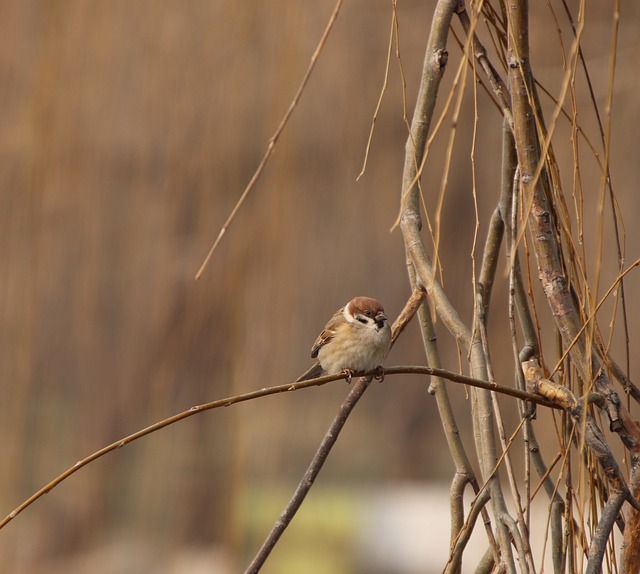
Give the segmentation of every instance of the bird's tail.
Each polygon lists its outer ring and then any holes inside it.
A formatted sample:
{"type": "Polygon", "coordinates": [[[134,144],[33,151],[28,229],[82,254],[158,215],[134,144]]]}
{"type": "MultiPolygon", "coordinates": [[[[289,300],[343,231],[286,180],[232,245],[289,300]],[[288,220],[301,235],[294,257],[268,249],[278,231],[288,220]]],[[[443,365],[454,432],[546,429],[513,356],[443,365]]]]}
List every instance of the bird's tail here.
{"type": "Polygon", "coordinates": [[[299,382],[319,377],[323,375],[323,370],[319,362],[316,362],[311,368],[300,376],[295,382],[299,382]]]}

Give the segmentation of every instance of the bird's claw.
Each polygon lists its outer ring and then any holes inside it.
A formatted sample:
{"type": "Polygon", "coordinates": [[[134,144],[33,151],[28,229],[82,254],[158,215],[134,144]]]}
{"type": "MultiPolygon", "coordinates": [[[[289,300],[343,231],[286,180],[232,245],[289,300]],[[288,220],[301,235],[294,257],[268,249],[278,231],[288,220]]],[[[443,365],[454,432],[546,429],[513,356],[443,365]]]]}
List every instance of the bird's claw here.
{"type": "Polygon", "coordinates": [[[346,376],[346,380],[347,384],[350,384],[352,380],[353,374],[354,376],[354,371],[350,369],[346,368],[345,368],[343,369],[342,369],[341,373],[346,376]]]}
{"type": "Polygon", "coordinates": [[[384,368],[380,365],[379,364],[374,371],[374,379],[380,382],[380,383],[384,381],[385,377],[385,372],[384,368]]]}

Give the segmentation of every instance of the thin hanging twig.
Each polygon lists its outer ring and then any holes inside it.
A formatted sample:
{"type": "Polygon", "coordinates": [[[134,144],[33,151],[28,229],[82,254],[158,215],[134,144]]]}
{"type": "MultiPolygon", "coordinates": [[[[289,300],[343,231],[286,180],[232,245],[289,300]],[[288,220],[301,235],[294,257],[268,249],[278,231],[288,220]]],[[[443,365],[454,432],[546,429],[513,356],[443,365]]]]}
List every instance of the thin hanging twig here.
{"type": "Polygon", "coordinates": [[[288,122],[302,95],[321,52],[325,45],[339,13],[343,0],[337,0],[332,13],[319,42],[311,58],[310,63],[296,92],[289,106],[276,130],[270,139],[266,150],[256,170],[224,224],[195,276],[196,281],[200,278],[221,240],[247,197],[254,187],[275,148],[276,143],[288,122]]]}

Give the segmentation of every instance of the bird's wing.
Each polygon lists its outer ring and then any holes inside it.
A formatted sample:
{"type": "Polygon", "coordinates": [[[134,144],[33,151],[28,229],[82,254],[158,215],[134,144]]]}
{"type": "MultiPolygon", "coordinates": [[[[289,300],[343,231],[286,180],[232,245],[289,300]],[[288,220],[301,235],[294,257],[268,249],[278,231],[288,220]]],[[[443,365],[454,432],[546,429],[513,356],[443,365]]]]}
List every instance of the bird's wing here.
{"type": "Polygon", "coordinates": [[[311,352],[311,357],[316,358],[321,347],[322,347],[332,340],[335,334],[337,325],[344,321],[343,310],[345,308],[341,308],[337,311],[336,311],[314,343],[311,352]]]}

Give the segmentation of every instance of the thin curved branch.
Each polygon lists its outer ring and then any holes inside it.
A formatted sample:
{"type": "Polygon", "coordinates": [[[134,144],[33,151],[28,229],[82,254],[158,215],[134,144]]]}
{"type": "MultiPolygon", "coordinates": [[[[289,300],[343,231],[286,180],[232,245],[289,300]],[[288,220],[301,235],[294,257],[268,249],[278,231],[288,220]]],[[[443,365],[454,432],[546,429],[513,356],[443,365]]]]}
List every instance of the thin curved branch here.
{"type": "MultiPolygon", "coordinates": [[[[492,217],[487,235],[478,285],[478,294],[476,298],[476,326],[474,330],[480,337],[489,381],[495,380],[486,327],[489,303],[505,226],[498,209],[492,217]]],[[[511,524],[516,524],[512,517],[506,512],[501,513],[501,522],[508,527],[512,538],[521,557],[528,560],[521,562],[521,569],[535,571],[529,541],[529,532],[523,515],[520,497],[516,481],[499,404],[494,394],[491,395],[495,422],[504,456],[505,464],[517,515],[519,528],[511,529],[511,524]]]]}
{"type": "Polygon", "coordinates": [[[472,24],[465,6],[463,9],[457,11],[458,18],[467,36],[472,35],[472,40],[473,54],[482,69],[485,73],[508,126],[513,130],[513,117],[511,111],[511,105],[509,101],[509,92],[505,83],[498,72],[489,59],[485,48],[475,33],[475,26],[477,22],[477,17],[472,24]]]}
{"type": "MultiPolygon", "coordinates": [[[[505,223],[506,247],[507,257],[511,257],[509,269],[509,317],[515,364],[515,375],[517,387],[525,390],[525,381],[520,364],[533,356],[537,357],[539,352],[536,328],[528,302],[522,276],[518,249],[514,245],[514,239],[517,235],[519,175],[517,164],[517,154],[512,129],[504,119],[503,126],[502,168],[501,196],[498,208],[505,223]],[[519,350],[516,335],[514,310],[516,308],[525,345],[519,350]]],[[[543,458],[532,423],[536,413],[534,403],[525,403],[520,405],[521,415],[525,418],[523,435],[525,447],[525,469],[527,497],[530,501],[530,460],[541,479],[547,494],[551,500],[550,511],[552,559],[555,574],[561,574],[564,569],[563,534],[562,521],[565,505],[549,475],[549,470],[543,458]]],[[[529,519],[530,505],[527,505],[527,527],[529,527],[529,519]]]]}
{"type": "MultiPolygon", "coordinates": [[[[406,149],[403,177],[400,224],[408,257],[414,269],[418,282],[426,287],[436,311],[452,334],[468,349],[472,373],[478,378],[487,379],[486,362],[480,341],[462,321],[436,280],[434,271],[420,234],[422,223],[420,209],[418,178],[418,165],[422,165],[428,133],[436,98],[446,62],[446,43],[453,12],[463,10],[464,4],[441,0],[437,5],[425,56],[419,92],[406,149]]],[[[490,492],[492,506],[496,515],[508,512],[500,483],[492,471],[497,463],[496,441],[493,423],[490,397],[485,392],[479,392],[474,395],[473,412],[474,434],[478,441],[478,454],[483,474],[490,492]]],[[[510,572],[515,569],[509,534],[505,526],[498,522],[497,527],[501,562],[510,572]]]]}
{"type": "Polygon", "coordinates": [[[266,150],[257,168],[233,209],[220,230],[218,235],[197,272],[195,276],[196,280],[200,278],[224,235],[247,197],[254,187],[274,150],[277,141],[282,133],[299,101],[313,71],[318,58],[326,42],[341,8],[343,0],[337,0],[331,15],[319,42],[311,58],[309,65],[293,98],[280,123],[271,137],[266,150]]]}
{"type": "MultiPolygon", "coordinates": [[[[451,304],[439,283],[434,278],[434,274],[420,234],[422,223],[420,210],[419,169],[425,154],[429,130],[440,84],[448,59],[446,44],[453,13],[464,8],[463,2],[455,0],[440,0],[436,6],[424,60],[419,91],[407,141],[402,183],[400,225],[404,240],[411,285],[422,285],[427,289],[436,311],[452,333],[468,347],[471,341],[470,331],[451,304]]],[[[445,386],[435,379],[430,388],[436,396],[438,407],[447,439],[458,473],[462,475],[473,476],[473,471],[459,435],[445,386]]],[[[428,307],[425,303],[420,311],[423,341],[429,361],[439,361],[433,327],[428,307]]],[[[456,517],[462,509],[452,508],[452,527],[456,527],[456,517]]]]}
{"type": "Polygon", "coordinates": [[[589,550],[589,558],[585,574],[597,574],[602,572],[602,564],[608,539],[624,502],[628,499],[628,493],[621,491],[613,493],[606,503],[599,520],[589,550]]]}
{"type": "MultiPolygon", "coordinates": [[[[323,385],[336,381],[347,379],[345,374],[336,374],[316,378],[305,381],[268,387],[245,393],[194,406],[173,416],[158,422],[112,443],[77,462],[71,467],[39,490],[9,513],[0,523],[0,529],[4,527],[19,514],[70,476],[89,464],[111,452],[119,449],[132,442],[175,423],[205,411],[226,407],[251,400],[276,394],[285,393],[323,385]]],[[[521,399],[531,401],[550,408],[559,409],[559,407],[537,395],[520,391],[511,387],[491,383],[442,369],[437,369],[425,366],[399,366],[385,368],[385,376],[401,374],[416,374],[444,378],[462,384],[488,389],[521,399]]],[[[370,375],[375,373],[356,373],[355,376],[370,375]]]]}
{"type": "Polygon", "coordinates": [[[455,541],[445,569],[446,574],[457,571],[461,567],[462,556],[467,545],[474,530],[477,519],[488,502],[490,498],[489,491],[484,488],[472,503],[471,508],[463,526],[459,531],[455,541]]]}
{"type": "MultiPolygon", "coordinates": [[[[439,415],[451,456],[456,468],[456,472],[451,486],[450,506],[451,522],[451,545],[453,545],[464,523],[464,502],[463,493],[466,485],[470,484],[476,493],[480,491],[478,481],[465,449],[450,401],[444,378],[433,377],[428,391],[435,396],[439,415]]],[[[436,334],[426,298],[418,311],[419,322],[427,359],[430,366],[439,368],[441,363],[437,345],[437,339],[436,334]]],[[[482,507],[483,521],[495,563],[499,563],[499,552],[491,526],[491,522],[487,509],[482,507]]],[[[416,285],[415,269],[409,260],[408,266],[411,285],[416,285]]],[[[459,560],[449,570],[449,574],[456,574],[460,572],[461,564],[459,560]]]]}
{"type": "Polygon", "coordinates": [[[509,514],[505,514],[500,517],[500,521],[507,527],[511,535],[518,554],[521,571],[525,574],[536,571],[530,569],[533,567],[533,561],[530,548],[526,545],[527,539],[521,536],[515,520],[509,514]]]}

